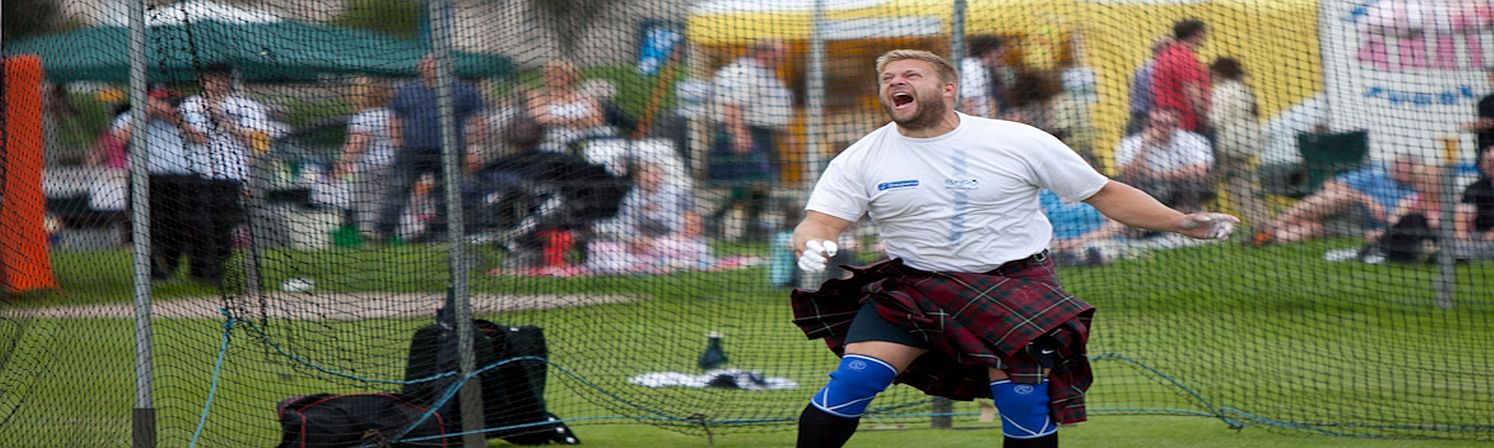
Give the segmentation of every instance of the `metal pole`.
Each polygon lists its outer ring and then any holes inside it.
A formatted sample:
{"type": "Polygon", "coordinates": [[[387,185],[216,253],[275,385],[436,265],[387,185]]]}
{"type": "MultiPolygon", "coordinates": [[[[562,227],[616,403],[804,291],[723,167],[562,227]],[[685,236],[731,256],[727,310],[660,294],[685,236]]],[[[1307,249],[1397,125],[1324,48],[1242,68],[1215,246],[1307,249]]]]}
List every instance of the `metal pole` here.
{"type": "Polygon", "coordinates": [[[966,27],[966,20],[968,8],[966,0],[953,0],[951,20],[950,23],[950,43],[949,58],[958,71],[962,66],[962,62],[966,55],[965,41],[966,27]]]}
{"type": "Polygon", "coordinates": [[[129,95],[131,106],[132,137],[128,156],[130,161],[131,221],[133,253],[134,320],[135,352],[134,366],[136,375],[135,404],[132,413],[132,448],[155,448],[157,440],[153,399],[153,352],[152,348],[150,264],[151,259],[148,166],[149,148],[147,144],[148,125],[147,96],[145,0],[131,0],[129,4],[129,95]]]}
{"type": "Polygon", "coordinates": [[[1456,163],[1459,143],[1457,137],[1447,137],[1443,139],[1444,152],[1442,163],[1443,169],[1440,181],[1441,185],[1440,204],[1439,249],[1438,253],[1439,277],[1435,286],[1438,292],[1437,304],[1441,309],[1451,309],[1454,305],[1454,294],[1456,286],[1456,263],[1454,251],[1456,246],[1453,208],[1457,204],[1453,191],[1456,187],[1456,163]]]}
{"type": "Polygon", "coordinates": [[[818,178],[821,171],[822,159],[820,151],[824,112],[826,48],[824,30],[826,21],[824,0],[815,0],[813,8],[809,52],[807,90],[808,97],[806,102],[807,112],[805,126],[805,157],[806,163],[805,184],[811,187],[818,178]]]}
{"type": "Polygon", "coordinates": [[[485,435],[479,431],[485,427],[479,378],[469,376],[476,370],[465,242],[463,212],[459,187],[463,148],[459,148],[454,103],[452,47],[450,0],[430,0],[428,7],[436,79],[438,115],[441,132],[443,177],[447,215],[447,233],[449,240],[449,262],[451,299],[449,304],[454,319],[459,359],[458,366],[461,377],[467,379],[458,395],[462,417],[463,445],[469,448],[486,447],[485,435]]]}
{"type": "MultiPolygon", "coordinates": [[[[819,151],[823,115],[825,90],[824,67],[826,54],[824,30],[825,22],[825,0],[815,0],[813,4],[810,36],[808,74],[806,93],[808,95],[806,103],[807,110],[805,126],[805,157],[804,190],[811,190],[819,177],[822,163],[819,151]]],[[[799,287],[806,290],[814,290],[825,280],[825,273],[813,274],[801,271],[799,277],[799,287]]]]}
{"type": "MultiPolygon", "coordinates": [[[[949,58],[958,71],[963,65],[963,60],[965,56],[965,28],[967,9],[967,0],[953,0],[952,11],[950,21],[950,45],[949,58]]],[[[952,420],[953,404],[950,399],[942,397],[935,397],[932,404],[931,427],[935,429],[952,429],[952,420]]],[[[957,96],[956,103],[960,100],[957,96]]]]}

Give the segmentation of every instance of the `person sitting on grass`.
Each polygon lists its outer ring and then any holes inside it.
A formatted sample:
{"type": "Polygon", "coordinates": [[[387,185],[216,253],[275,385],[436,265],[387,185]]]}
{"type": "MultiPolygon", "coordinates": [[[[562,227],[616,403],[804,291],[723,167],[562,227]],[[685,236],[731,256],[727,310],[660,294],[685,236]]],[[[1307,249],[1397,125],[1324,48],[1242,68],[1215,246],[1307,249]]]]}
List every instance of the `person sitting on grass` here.
{"type": "Polygon", "coordinates": [[[1049,190],[1043,190],[1039,197],[1040,206],[1053,226],[1053,243],[1049,246],[1053,259],[1060,265],[1098,265],[1106,263],[1118,257],[1121,244],[1117,239],[1127,228],[1118,222],[1107,218],[1092,206],[1084,202],[1064,200],[1057,194],[1049,190]]]}
{"type": "Polygon", "coordinates": [[[635,166],[635,183],[623,201],[616,219],[599,224],[601,240],[593,242],[588,247],[587,267],[593,272],[605,273],[646,272],[658,273],[681,268],[703,268],[711,262],[709,245],[702,237],[702,227],[700,215],[695,212],[690,190],[680,182],[681,176],[670,176],[684,171],[663,161],[639,160],[635,166]]]}
{"type": "Polygon", "coordinates": [[[1483,151],[1478,161],[1480,178],[1463,190],[1461,200],[1456,206],[1455,230],[1459,244],[1457,245],[1459,258],[1470,259],[1494,259],[1494,151],[1483,151]]]}
{"type": "Polygon", "coordinates": [[[1199,134],[1179,128],[1179,112],[1167,109],[1151,111],[1146,129],[1122,141],[1116,151],[1116,158],[1120,173],[1119,179],[1151,195],[1169,207],[1191,212],[1202,211],[1202,203],[1211,193],[1209,175],[1214,163],[1213,153],[1207,140],[1199,134]]]}
{"type": "Polygon", "coordinates": [[[1413,193],[1398,204],[1387,221],[1391,225],[1386,229],[1372,229],[1366,233],[1366,237],[1373,240],[1361,256],[1361,260],[1370,263],[1377,263],[1387,260],[1405,262],[1420,262],[1429,261],[1441,242],[1439,236],[1442,223],[1442,171],[1436,167],[1418,165],[1412,168],[1411,183],[1413,193]]]}
{"type": "Polygon", "coordinates": [[[1328,234],[1327,220],[1345,214],[1356,208],[1363,208],[1363,222],[1366,229],[1365,239],[1368,243],[1376,240],[1382,230],[1390,223],[1391,213],[1407,198],[1414,193],[1410,186],[1418,161],[1412,156],[1402,155],[1396,157],[1389,167],[1379,164],[1342,174],[1325,183],[1319,191],[1308,196],[1281,214],[1252,236],[1252,244],[1258,246],[1270,244],[1296,242],[1322,237],[1328,234]]]}

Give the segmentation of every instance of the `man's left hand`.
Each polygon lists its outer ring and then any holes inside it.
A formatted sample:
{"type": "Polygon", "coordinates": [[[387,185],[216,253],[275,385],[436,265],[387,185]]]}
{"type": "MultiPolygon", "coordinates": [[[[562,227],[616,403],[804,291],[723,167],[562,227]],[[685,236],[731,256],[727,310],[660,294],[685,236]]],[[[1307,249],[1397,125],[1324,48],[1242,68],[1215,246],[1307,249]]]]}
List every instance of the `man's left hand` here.
{"type": "Polygon", "coordinates": [[[1220,213],[1194,213],[1183,216],[1179,222],[1177,233],[1197,239],[1206,239],[1227,240],[1236,225],[1240,222],[1238,218],[1231,215],[1220,213]]]}

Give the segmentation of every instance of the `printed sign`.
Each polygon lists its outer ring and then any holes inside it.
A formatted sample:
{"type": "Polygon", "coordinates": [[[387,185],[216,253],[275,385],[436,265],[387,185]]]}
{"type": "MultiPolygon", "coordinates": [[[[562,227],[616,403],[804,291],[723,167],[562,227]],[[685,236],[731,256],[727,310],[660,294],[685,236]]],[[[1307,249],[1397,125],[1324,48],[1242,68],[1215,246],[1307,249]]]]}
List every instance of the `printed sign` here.
{"type": "Polygon", "coordinates": [[[1364,129],[1370,132],[1371,158],[1384,161],[1397,153],[1409,153],[1431,158],[1440,153],[1441,138],[1459,136],[1462,157],[1471,157],[1473,146],[1472,134],[1460,133],[1459,124],[1474,120],[1477,101],[1491,90],[1484,69],[1494,62],[1494,19],[1489,0],[1430,2],[1415,0],[1325,0],[1320,3],[1320,35],[1331,128],[1337,131],[1364,129]]]}

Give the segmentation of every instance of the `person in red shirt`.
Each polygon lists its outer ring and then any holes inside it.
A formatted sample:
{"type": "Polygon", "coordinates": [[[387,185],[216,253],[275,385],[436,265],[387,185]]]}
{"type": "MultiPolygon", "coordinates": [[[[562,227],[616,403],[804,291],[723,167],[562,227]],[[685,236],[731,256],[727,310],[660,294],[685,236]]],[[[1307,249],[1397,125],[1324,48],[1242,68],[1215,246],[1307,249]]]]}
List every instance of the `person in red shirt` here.
{"type": "Polygon", "coordinates": [[[1206,132],[1208,126],[1206,120],[1209,102],[1210,75],[1197,56],[1197,50],[1202,46],[1207,34],[1207,25],[1198,19],[1185,19],[1176,23],[1173,28],[1174,42],[1157,56],[1156,67],[1153,76],[1153,88],[1155,108],[1178,110],[1180,129],[1193,132],[1206,132]]]}

